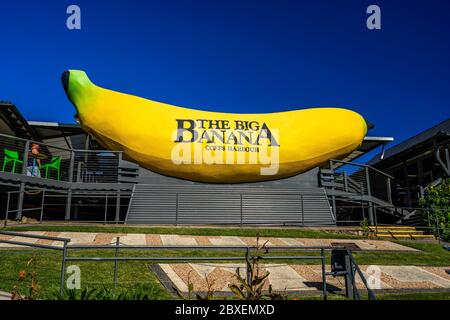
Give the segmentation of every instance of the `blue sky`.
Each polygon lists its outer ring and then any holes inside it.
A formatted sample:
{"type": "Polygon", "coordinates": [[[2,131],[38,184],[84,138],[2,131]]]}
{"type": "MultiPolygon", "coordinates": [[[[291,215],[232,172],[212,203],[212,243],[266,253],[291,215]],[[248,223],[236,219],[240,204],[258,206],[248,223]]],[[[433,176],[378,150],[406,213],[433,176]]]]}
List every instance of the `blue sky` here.
{"type": "Polygon", "coordinates": [[[97,85],[180,106],[210,110],[247,113],[268,112],[322,106],[347,107],[358,112],[376,125],[369,135],[393,136],[398,142],[449,117],[450,85],[450,1],[441,0],[421,1],[339,1],[195,0],[59,1],[41,0],[37,1],[3,1],[0,5],[0,38],[3,46],[0,52],[0,99],[14,102],[29,120],[73,122],[74,109],[67,99],[60,82],[60,74],[66,69],[84,69],[97,85]],[[71,4],[79,4],[82,14],[82,30],[71,31],[66,28],[66,7],[71,4]],[[366,28],[366,7],[371,4],[379,4],[382,14],[382,30],[372,31],[366,28]]]}

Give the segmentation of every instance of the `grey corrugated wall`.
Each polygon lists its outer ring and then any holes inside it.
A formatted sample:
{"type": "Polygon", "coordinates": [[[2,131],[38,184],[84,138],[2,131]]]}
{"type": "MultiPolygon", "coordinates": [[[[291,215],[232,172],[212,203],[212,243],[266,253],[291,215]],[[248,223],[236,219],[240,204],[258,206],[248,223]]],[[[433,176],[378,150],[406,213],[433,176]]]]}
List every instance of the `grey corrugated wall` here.
{"type": "Polygon", "coordinates": [[[126,223],[133,224],[252,224],[294,225],[317,226],[335,224],[331,211],[328,199],[324,189],[316,187],[292,188],[228,185],[167,185],[137,184],[134,189],[127,216],[126,223]]]}

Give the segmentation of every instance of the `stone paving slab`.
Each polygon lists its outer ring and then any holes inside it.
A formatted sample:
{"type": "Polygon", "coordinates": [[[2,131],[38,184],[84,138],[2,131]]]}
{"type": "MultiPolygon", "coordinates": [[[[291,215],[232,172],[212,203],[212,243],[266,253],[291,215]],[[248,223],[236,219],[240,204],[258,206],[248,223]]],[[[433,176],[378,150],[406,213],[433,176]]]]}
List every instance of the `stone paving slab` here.
{"type": "Polygon", "coordinates": [[[0,300],[11,300],[11,293],[7,293],[7,292],[0,291],[0,300]]]}
{"type": "MultiPolygon", "coordinates": [[[[369,266],[360,266],[371,287],[376,290],[393,289],[397,290],[408,289],[446,289],[450,290],[450,275],[445,273],[446,267],[385,266],[369,266]],[[370,280],[368,276],[375,275],[374,270],[379,274],[378,280],[370,280]]],[[[236,268],[240,268],[240,275],[244,277],[245,269],[245,264],[225,263],[175,263],[173,264],[158,264],[160,268],[178,290],[185,293],[188,287],[188,283],[192,283],[195,291],[207,291],[207,279],[215,292],[231,292],[228,285],[233,283],[238,284],[234,275],[236,268]]],[[[275,264],[260,265],[259,271],[261,275],[270,272],[265,288],[271,285],[274,291],[289,292],[321,290],[322,277],[320,265],[275,264]]],[[[326,280],[328,289],[344,290],[344,278],[327,276],[326,280]]],[[[356,281],[357,288],[364,289],[364,284],[358,275],[356,281]]],[[[328,265],[325,270],[330,271],[328,265]]]]}
{"type": "MultiPolygon", "coordinates": [[[[19,242],[36,243],[40,240],[39,239],[27,238],[16,236],[9,236],[1,235],[0,238],[1,239],[19,242]]],[[[12,245],[10,244],[0,243],[0,246],[3,247],[24,247],[22,246],[12,245]]],[[[44,235],[45,232],[42,232],[34,231],[32,232],[25,232],[32,235],[44,235]]]]}
{"type": "MultiPolygon", "coordinates": [[[[119,235],[121,245],[146,245],[153,246],[160,245],[164,246],[171,245],[218,245],[231,246],[256,245],[256,237],[222,236],[203,236],[152,234],[139,234],[135,233],[125,234],[103,233],[71,232],[43,232],[24,232],[31,234],[44,235],[71,239],[70,245],[106,245],[115,244],[116,239],[119,235]]],[[[379,251],[403,251],[418,252],[419,250],[391,242],[387,240],[351,239],[323,239],[301,238],[268,237],[260,239],[260,245],[266,242],[268,246],[330,246],[336,243],[350,243],[356,245],[360,250],[379,251]]],[[[11,240],[22,242],[37,243],[58,246],[62,246],[62,242],[0,235],[0,239],[11,240]]],[[[17,247],[19,246],[0,243],[0,247],[17,247]]]]}

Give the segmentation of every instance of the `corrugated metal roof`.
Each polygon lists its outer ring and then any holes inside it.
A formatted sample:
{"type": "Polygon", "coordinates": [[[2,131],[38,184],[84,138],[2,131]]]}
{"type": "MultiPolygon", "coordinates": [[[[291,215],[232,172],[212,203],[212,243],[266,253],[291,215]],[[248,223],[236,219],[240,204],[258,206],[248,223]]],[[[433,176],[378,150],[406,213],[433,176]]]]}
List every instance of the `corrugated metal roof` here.
{"type": "Polygon", "coordinates": [[[439,134],[448,135],[450,132],[450,118],[448,118],[440,123],[424,131],[423,131],[401,143],[400,143],[385,151],[384,158],[380,160],[380,154],[378,154],[367,163],[370,165],[374,165],[378,163],[401,153],[419,144],[431,139],[436,136],[441,135],[439,134]]]}
{"type": "Polygon", "coordinates": [[[40,138],[36,132],[28,123],[22,115],[14,104],[10,102],[0,100],[0,133],[16,136],[22,138],[38,140],[40,138]]]}

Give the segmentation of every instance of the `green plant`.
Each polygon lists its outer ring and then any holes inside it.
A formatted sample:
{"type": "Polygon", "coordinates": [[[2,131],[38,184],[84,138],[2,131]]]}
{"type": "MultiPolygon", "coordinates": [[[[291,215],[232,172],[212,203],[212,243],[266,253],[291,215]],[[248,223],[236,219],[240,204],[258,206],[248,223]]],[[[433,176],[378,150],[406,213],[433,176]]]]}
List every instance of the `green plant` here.
{"type": "Polygon", "coordinates": [[[97,294],[97,289],[86,288],[82,289],[70,289],[64,288],[62,292],[58,290],[52,293],[49,298],[51,300],[94,300],[94,298],[97,294]]]}
{"type": "Polygon", "coordinates": [[[424,209],[423,218],[430,227],[434,228],[436,236],[439,233],[442,239],[446,240],[450,240],[450,179],[444,179],[439,185],[426,188],[424,196],[420,200],[420,204],[424,209]]]}
{"type": "Polygon", "coordinates": [[[261,274],[260,260],[262,259],[261,251],[263,250],[265,255],[268,253],[267,240],[261,247],[259,244],[259,237],[257,235],[256,248],[253,256],[246,255],[246,267],[247,277],[242,277],[240,273],[240,267],[237,268],[234,277],[238,280],[238,285],[234,284],[229,285],[230,290],[234,293],[237,299],[242,300],[259,300],[267,298],[274,300],[277,300],[285,298],[280,294],[272,292],[272,286],[269,284],[268,290],[268,294],[264,294],[263,290],[270,272],[266,270],[265,274],[261,274]]]}
{"type": "Polygon", "coordinates": [[[30,269],[32,268],[35,260],[31,258],[27,263],[24,270],[19,271],[18,276],[17,284],[13,288],[11,292],[11,300],[34,300],[38,298],[39,292],[39,287],[37,283],[36,272],[30,269]],[[22,294],[20,288],[22,283],[25,283],[26,279],[30,279],[30,282],[28,286],[28,290],[27,294],[22,294]]]}
{"type": "Polygon", "coordinates": [[[370,235],[371,231],[369,227],[370,225],[370,221],[366,218],[365,218],[361,221],[360,226],[361,228],[364,236],[367,237],[370,235]]]}
{"type": "Polygon", "coordinates": [[[151,300],[156,299],[158,293],[155,290],[153,286],[138,285],[127,289],[118,289],[116,290],[105,287],[99,289],[86,287],[82,289],[69,289],[65,288],[62,292],[58,290],[54,292],[47,298],[51,300],[151,300]]]}

